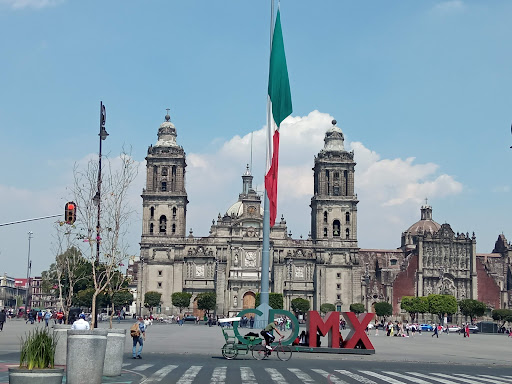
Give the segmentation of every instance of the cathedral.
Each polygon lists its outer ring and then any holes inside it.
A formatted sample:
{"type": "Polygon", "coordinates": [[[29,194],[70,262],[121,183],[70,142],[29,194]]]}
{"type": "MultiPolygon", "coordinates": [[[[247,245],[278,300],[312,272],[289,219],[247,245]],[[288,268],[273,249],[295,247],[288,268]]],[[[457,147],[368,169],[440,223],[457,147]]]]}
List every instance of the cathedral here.
{"type": "MultiPolygon", "coordinates": [[[[369,312],[378,301],[391,302],[394,316],[401,316],[400,303],[402,296],[426,296],[432,293],[452,294],[459,300],[469,298],[485,302],[490,309],[512,306],[512,278],[511,267],[512,247],[503,235],[499,236],[492,254],[476,254],[476,236],[454,232],[449,224],[440,225],[432,219],[432,207],[426,204],[421,207],[421,219],[402,233],[401,247],[391,250],[359,248],[357,238],[357,196],[354,191],[355,167],[354,152],[345,150],[343,131],[334,124],[325,133],[324,146],[313,159],[314,194],[311,198],[311,231],[307,239],[293,239],[289,233],[284,218],[278,219],[270,234],[270,266],[269,271],[270,291],[283,294],[285,309],[290,310],[292,299],[303,298],[309,301],[311,310],[319,310],[323,303],[333,304],[337,311],[348,311],[351,303],[363,303],[369,312]]],[[[176,128],[167,114],[158,131],[158,141],[148,148],[146,186],[142,192],[143,218],[140,259],[131,267],[137,288],[137,308],[142,313],[144,292],[154,291],[162,293],[161,306],[156,313],[177,314],[179,310],[172,306],[171,295],[175,292],[188,292],[192,294],[191,306],[183,312],[198,315],[196,297],[201,292],[215,292],[217,300],[216,315],[233,316],[245,308],[255,308],[255,296],[260,291],[263,211],[261,198],[252,187],[253,177],[248,167],[243,174],[238,200],[213,222],[207,237],[198,237],[186,233],[186,217],[188,201],[185,182],[186,156],[184,149],[178,145],[176,128]]]]}

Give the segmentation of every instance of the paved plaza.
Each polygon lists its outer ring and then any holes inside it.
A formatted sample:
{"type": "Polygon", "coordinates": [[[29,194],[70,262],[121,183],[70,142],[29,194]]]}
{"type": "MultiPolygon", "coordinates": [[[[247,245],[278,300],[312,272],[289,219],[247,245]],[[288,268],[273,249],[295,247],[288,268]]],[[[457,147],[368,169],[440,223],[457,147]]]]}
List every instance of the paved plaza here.
{"type": "MultiPolygon", "coordinates": [[[[300,358],[309,359],[332,359],[372,361],[382,361],[423,362],[449,364],[491,365],[510,366],[512,358],[512,339],[501,334],[471,334],[470,338],[465,338],[457,334],[441,334],[439,338],[431,337],[432,333],[426,332],[409,338],[387,337],[381,330],[377,337],[372,330],[369,337],[376,350],[376,354],[363,356],[353,355],[341,355],[310,353],[297,354],[300,358]]],[[[181,326],[174,324],[164,324],[154,323],[147,330],[143,354],[187,354],[213,356],[221,356],[221,348],[224,343],[222,332],[218,326],[209,327],[203,324],[185,324],[181,326]]],[[[35,325],[26,324],[21,320],[11,320],[5,324],[4,331],[0,333],[0,357],[4,354],[12,355],[19,351],[19,338],[27,331],[36,326],[43,326],[43,324],[35,325]]],[[[126,320],[120,323],[114,322],[112,327],[128,329],[132,325],[132,321],[126,320]]],[[[128,335],[125,350],[128,356],[131,351],[131,339],[128,335]]],[[[99,327],[108,329],[108,322],[100,322],[99,327]]],[[[327,346],[326,338],[321,338],[322,346],[327,346]]],[[[243,328],[241,334],[247,333],[251,330],[243,328]]],[[[342,331],[344,337],[348,331],[342,331]]]]}

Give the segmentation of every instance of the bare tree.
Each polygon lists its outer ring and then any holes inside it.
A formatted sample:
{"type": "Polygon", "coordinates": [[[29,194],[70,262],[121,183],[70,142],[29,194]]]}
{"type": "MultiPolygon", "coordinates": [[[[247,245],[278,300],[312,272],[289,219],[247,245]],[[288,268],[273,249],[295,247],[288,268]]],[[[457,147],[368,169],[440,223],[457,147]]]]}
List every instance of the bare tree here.
{"type": "Polygon", "coordinates": [[[52,250],[55,255],[55,262],[50,265],[50,268],[42,273],[43,289],[47,292],[58,290],[58,308],[62,310],[67,321],[69,320],[69,309],[72,305],[74,293],[75,284],[85,279],[89,276],[87,269],[87,262],[76,245],[76,235],[73,231],[73,226],[69,226],[64,222],[57,222],[55,226],[54,241],[52,241],[52,250]]]}
{"type": "Polygon", "coordinates": [[[77,207],[77,221],[83,253],[92,266],[92,278],[94,286],[94,291],[92,301],[92,319],[96,319],[96,297],[109,286],[112,278],[127,257],[127,245],[124,241],[126,236],[130,217],[133,212],[128,203],[127,197],[130,187],[137,175],[138,171],[137,165],[130,155],[123,151],[119,157],[105,161],[101,180],[98,180],[98,162],[90,160],[84,169],[75,164],[74,172],[75,178],[73,190],[77,207]],[[95,196],[98,189],[98,182],[101,182],[101,200],[100,227],[97,229],[98,217],[98,208],[94,201],[95,196]],[[99,243],[99,254],[96,248],[99,243]]]}

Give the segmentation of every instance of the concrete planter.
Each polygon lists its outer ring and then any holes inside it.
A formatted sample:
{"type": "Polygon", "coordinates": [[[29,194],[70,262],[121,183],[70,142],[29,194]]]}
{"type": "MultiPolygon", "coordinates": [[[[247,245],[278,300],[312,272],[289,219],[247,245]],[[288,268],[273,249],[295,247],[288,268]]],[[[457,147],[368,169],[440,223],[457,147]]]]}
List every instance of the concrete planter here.
{"type": "Polygon", "coordinates": [[[103,369],[107,340],[108,329],[94,329],[92,330],[67,330],[67,357],[66,384],[83,384],[85,379],[88,384],[102,384],[103,369]]]}
{"type": "Polygon", "coordinates": [[[126,337],[126,329],[108,329],[106,349],[103,371],[103,375],[111,377],[121,375],[123,359],[126,337]]]}
{"type": "Polygon", "coordinates": [[[57,337],[57,346],[55,352],[54,360],[54,364],[58,366],[62,366],[66,365],[67,345],[67,332],[71,327],[71,325],[57,324],[53,326],[53,332],[57,337]]]}
{"type": "Polygon", "coordinates": [[[24,368],[12,367],[14,368],[9,368],[9,384],[61,384],[64,374],[64,369],[62,368],[33,369],[31,370],[24,368]]]}

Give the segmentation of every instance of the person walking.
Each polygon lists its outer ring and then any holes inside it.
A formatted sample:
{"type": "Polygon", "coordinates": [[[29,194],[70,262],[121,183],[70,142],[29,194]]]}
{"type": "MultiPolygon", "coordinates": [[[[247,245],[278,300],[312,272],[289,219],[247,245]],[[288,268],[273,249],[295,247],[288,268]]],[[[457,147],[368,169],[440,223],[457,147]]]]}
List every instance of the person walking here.
{"type": "Polygon", "coordinates": [[[48,312],[45,312],[44,316],[45,326],[48,327],[49,323],[50,318],[51,320],[52,315],[50,311],[46,311],[48,312]]]}
{"type": "Polygon", "coordinates": [[[6,321],[6,314],[5,309],[2,309],[0,313],[0,331],[4,330],[3,329],[3,326],[6,321]]]}
{"type": "Polygon", "coordinates": [[[79,315],[79,319],[74,322],[71,327],[72,330],[88,330],[90,329],[90,325],[89,324],[85,319],[87,317],[83,313],[79,315]]]}
{"type": "Polygon", "coordinates": [[[432,336],[432,337],[436,336],[438,339],[439,334],[438,333],[438,327],[435,323],[434,325],[434,330],[432,336]]]}
{"type": "Polygon", "coordinates": [[[137,322],[133,324],[130,330],[130,334],[132,338],[133,342],[132,358],[135,359],[137,358],[142,359],[141,353],[143,348],[143,344],[145,340],[145,333],[146,327],[142,317],[139,317],[137,322]],[[139,344],[139,349],[137,352],[137,344],[139,344]]]}

